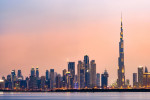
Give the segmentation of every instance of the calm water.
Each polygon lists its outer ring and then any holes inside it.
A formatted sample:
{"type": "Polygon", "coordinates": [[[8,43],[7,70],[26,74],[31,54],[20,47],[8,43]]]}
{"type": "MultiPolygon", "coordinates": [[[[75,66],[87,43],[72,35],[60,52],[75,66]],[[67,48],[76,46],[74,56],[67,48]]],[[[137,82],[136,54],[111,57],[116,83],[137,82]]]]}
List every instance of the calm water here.
{"type": "Polygon", "coordinates": [[[0,92],[0,100],[150,100],[150,93],[143,93],[145,92],[139,93],[127,93],[129,92],[121,93],[117,93],[119,92],[115,93],[116,92],[112,93],[12,93],[14,92],[10,93],[6,93],[0,92]]]}

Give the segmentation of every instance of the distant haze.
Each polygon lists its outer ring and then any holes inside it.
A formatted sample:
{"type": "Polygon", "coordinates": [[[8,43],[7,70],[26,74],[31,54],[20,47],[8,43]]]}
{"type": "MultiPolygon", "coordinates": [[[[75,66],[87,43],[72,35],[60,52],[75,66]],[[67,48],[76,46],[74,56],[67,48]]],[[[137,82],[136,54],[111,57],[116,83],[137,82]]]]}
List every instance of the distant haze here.
{"type": "Polygon", "coordinates": [[[45,74],[45,70],[48,69],[54,68],[56,72],[61,73],[62,75],[62,70],[66,68],[67,70],[67,61],[75,61],[77,66],[77,60],[83,60],[84,55],[89,55],[90,60],[95,60],[97,65],[97,72],[102,74],[106,68],[109,74],[109,84],[115,82],[117,78],[118,61],[119,53],[119,46],[121,14],[122,11],[123,20],[125,55],[125,71],[126,79],[130,79],[131,84],[132,82],[132,73],[137,71],[137,67],[141,65],[143,66],[147,66],[150,71],[150,0],[1,0],[0,3],[0,77],[5,76],[11,73],[11,70],[15,69],[16,71],[21,68],[23,76],[29,76],[31,67],[39,67],[40,72],[40,76],[45,74]]]}

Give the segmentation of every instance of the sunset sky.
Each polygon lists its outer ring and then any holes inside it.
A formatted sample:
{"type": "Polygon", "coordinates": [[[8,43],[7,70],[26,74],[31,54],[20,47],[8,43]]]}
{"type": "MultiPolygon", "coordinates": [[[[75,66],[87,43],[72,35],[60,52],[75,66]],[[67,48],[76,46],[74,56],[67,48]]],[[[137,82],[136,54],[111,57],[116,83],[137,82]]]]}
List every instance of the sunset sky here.
{"type": "Polygon", "coordinates": [[[16,71],[21,68],[23,76],[29,76],[31,67],[39,67],[40,72],[40,76],[45,74],[45,70],[53,68],[55,69],[55,71],[62,74],[62,70],[66,68],[67,70],[67,61],[75,61],[77,66],[77,60],[83,60],[85,54],[90,56],[90,60],[95,60],[97,65],[97,73],[103,73],[106,68],[109,74],[109,84],[115,82],[117,78],[118,61],[119,53],[119,46],[121,14],[122,11],[123,20],[125,57],[125,71],[126,79],[130,79],[132,85],[132,73],[137,71],[138,65],[147,66],[150,71],[150,0],[0,0],[0,79],[3,75],[5,76],[11,73],[11,70],[15,69],[16,71]]]}

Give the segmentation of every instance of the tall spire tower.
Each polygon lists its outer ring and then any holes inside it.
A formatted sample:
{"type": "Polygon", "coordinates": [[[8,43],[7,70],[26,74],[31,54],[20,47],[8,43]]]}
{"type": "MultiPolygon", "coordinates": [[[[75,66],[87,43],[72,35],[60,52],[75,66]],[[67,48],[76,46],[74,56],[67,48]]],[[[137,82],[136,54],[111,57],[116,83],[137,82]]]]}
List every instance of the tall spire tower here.
{"type": "Polygon", "coordinates": [[[119,48],[119,52],[118,65],[119,67],[118,72],[118,76],[117,83],[119,88],[122,87],[124,87],[125,83],[125,73],[124,60],[124,44],[123,35],[123,31],[122,18],[122,13],[121,16],[121,28],[120,37],[119,48]]]}

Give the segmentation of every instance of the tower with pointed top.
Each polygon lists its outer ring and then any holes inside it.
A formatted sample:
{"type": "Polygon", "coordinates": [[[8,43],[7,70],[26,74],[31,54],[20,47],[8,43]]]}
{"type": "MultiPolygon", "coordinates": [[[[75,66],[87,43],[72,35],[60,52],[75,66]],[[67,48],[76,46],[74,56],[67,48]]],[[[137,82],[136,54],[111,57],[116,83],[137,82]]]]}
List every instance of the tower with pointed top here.
{"type": "Polygon", "coordinates": [[[120,37],[119,48],[119,52],[118,65],[119,66],[118,71],[118,76],[117,83],[119,88],[122,87],[124,87],[125,83],[125,72],[124,59],[124,44],[123,35],[123,31],[122,18],[122,13],[121,16],[121,28],[120,37]]]}

